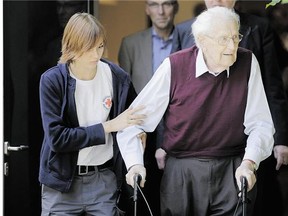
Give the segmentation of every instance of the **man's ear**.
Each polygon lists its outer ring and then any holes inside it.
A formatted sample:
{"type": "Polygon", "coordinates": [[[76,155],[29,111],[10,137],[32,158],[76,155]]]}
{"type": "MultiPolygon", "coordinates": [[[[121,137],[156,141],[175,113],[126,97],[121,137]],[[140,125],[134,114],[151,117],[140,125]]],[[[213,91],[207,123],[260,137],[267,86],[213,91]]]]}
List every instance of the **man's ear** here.
{"type": "Polygon", "coordinates": [[[146,3],[145,9],[146,15],[149,16],[150,16],[150,12],[149,7],[146,1],[145,5],[146,3]]]}
{"type": "Polygon", "coordinates": [[[179,6],[178,2],[175,2],[174,9],[174,14],[177,14],[179,10],[179,6]]]}
{"type": "Polygon", "coordinates": [[[206,41],[204,36],[202,35],[198,35],[196,39],[198,43],[199,48],[203,50],[206,46],[206,41]]]}

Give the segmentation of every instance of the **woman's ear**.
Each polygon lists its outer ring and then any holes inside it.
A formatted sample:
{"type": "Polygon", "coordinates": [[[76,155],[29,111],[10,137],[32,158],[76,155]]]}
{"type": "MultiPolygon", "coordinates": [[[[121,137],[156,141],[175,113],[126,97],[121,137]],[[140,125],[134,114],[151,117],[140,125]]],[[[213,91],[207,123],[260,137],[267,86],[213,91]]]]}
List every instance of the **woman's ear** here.
{"type": "Polygon", "coordinates": [[[73,59],[72,60],[74,61],[78,59],[82,54],[80,53],[75,53],[73,59]]]}

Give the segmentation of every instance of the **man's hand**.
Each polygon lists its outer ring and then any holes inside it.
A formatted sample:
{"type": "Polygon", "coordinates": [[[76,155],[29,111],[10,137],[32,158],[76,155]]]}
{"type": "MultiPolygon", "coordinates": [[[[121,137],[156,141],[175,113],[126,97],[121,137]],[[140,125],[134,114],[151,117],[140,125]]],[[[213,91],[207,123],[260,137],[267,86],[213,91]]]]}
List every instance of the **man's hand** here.
{"type": "Polygon", "coordinates": [[[161,170],[163,170],[165,166],[167,153],[162,148],[158,148],[155,153],[155,157],[157,161],[158,168],[161,170]]]}
{"type": "Polygon", "coordinates": [[[288,147],[283,145],[276,145],[273,150],[274,150],[274,157],[275,157],[277,161],[276,170],[279,170],[282,164],[283,165],[288,165],[288,147]]]}
{"type": "Polygon", "coordinates": [[[131,167],[126,175],[126,180],[127,184],[131,185],[134,189],[134,177],[136,174],[140,174],[142,178],[141,179],[140,186],[143,187],[144,187],[146,175],[146,170],[144,166],[142,165],[135,165],[131,167]]]}
{"type": "Polygon", "coordinates": [[[250,191],[254,186],[256,182],[256,177],[254,171],[255,173],[254,166],[255,162],[248,160],[243,160],[241,164],[237,169],[235,175],[235,176],[239,190],[241,190],[241,176],[246,177],[248,185],[247,191],[250,191]]]}

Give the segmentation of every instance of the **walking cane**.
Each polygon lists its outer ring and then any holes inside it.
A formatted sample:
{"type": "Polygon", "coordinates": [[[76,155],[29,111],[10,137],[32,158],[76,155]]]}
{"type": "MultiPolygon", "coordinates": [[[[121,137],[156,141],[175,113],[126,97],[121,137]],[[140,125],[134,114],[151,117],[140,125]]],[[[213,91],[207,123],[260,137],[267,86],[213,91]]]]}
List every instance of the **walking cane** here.
{"type": "Polygon", "coordinates": [[[246,216],[247,214],[247,190],[248,184],[247,186],[247,181],[246,177],[243,177],[242,175],[241,179],[241,183],[242,199],[242,206],[243,214],[241,215],[246,216]]]}
{"type": "Polygon", "coordinates": [[[134,180],[134,193],[133,197],[134,205],[134,216],[137,216],[137,193],[138,189],[137,186],[140,182],[142,177],[141,176],[140,174],[135,174],[133,178],[134,180]]]}

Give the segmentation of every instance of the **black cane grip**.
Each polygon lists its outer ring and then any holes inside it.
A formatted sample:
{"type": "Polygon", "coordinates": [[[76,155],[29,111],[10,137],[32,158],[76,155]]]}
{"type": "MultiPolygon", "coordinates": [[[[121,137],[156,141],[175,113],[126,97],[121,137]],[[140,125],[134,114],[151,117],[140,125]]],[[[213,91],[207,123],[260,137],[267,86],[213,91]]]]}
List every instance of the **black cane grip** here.
{"type": "Polygon", "coordinates": [[[142,177],[140,174],[135,174],[133,178],[134,180],[134,191],[133,200],[134,202],[137,201],[137,188],[138,190],[137,185],[139,185],[140,184],[142,177]]]}
{"type": "Polygon", "coordinates": [[[240,178],[241,184],[242,200],[242,202],[247,202],[247,191],[248,185],[246,177],[242,176],[240,178]]]}

